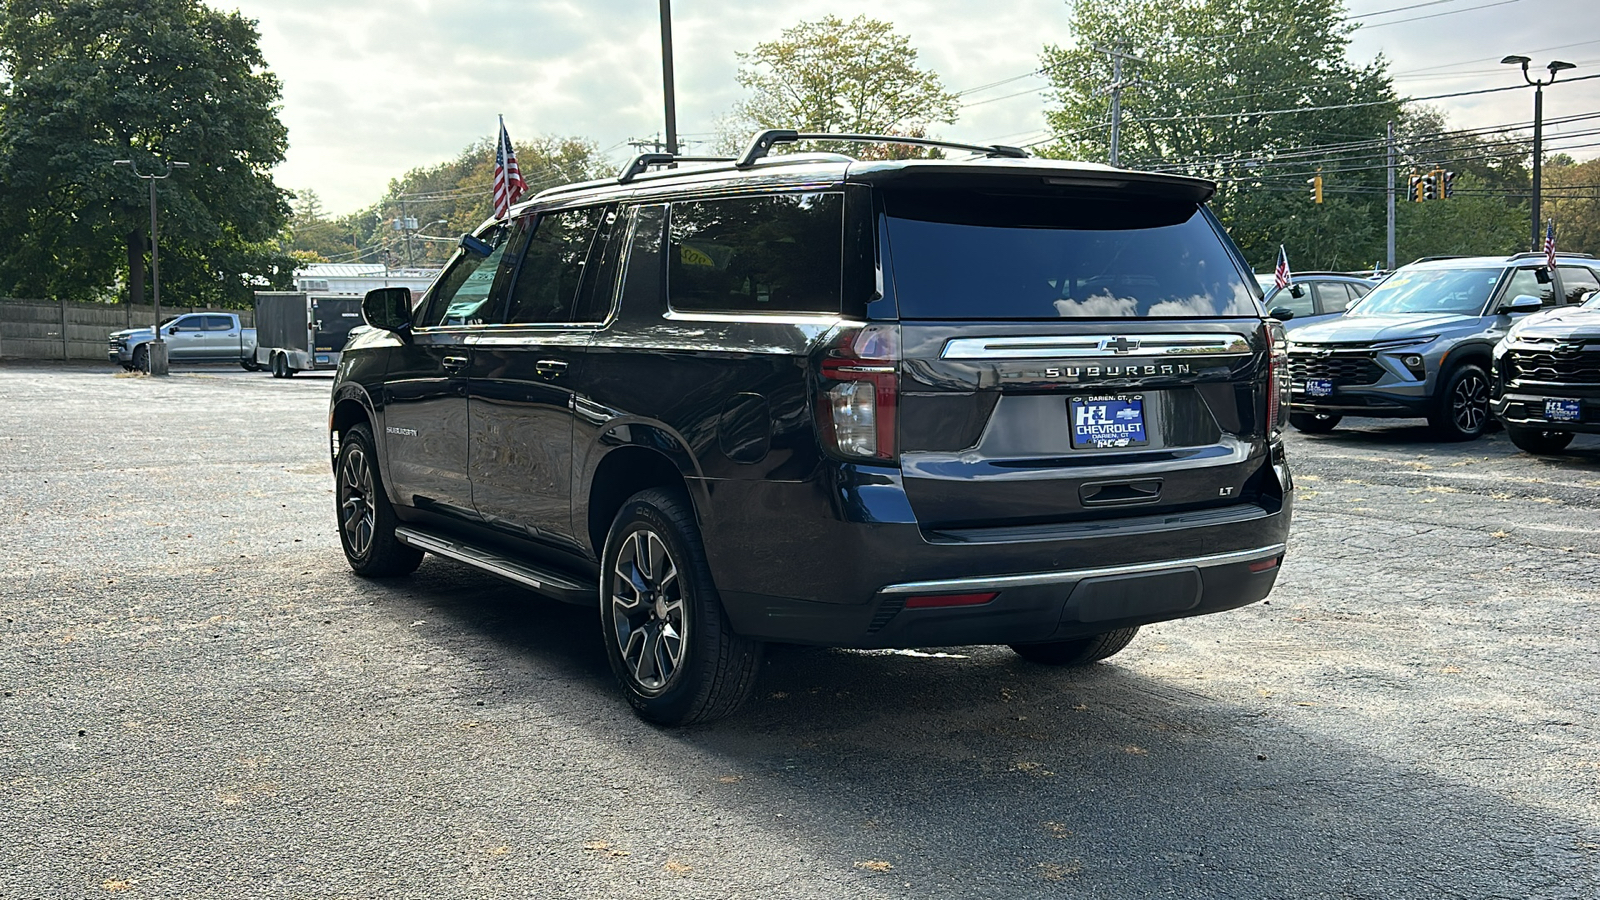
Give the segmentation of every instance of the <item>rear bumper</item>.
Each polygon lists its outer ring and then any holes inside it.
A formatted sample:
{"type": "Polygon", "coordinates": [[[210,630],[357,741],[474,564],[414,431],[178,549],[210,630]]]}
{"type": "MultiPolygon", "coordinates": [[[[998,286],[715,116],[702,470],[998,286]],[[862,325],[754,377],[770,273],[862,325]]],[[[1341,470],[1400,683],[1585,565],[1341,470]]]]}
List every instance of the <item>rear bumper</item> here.
{"type": "MultiPolygon", "coordinates": [[[[723,548],[710,562],[733,627],[742,634],[762,640],[866,648],[1025,643],[1068,639],[1126,627],[1233,609],[1266,598],[1276,580],[1292,513],[1292,487],[1286,466],[1275,467],[1284,488],[1282,498],[1192,513],[1107,519],[1067,526],[998,529],[988,534],[926,532],[912,521],[818,521],[785,538],[806,543],[804,552],[784,552],[774,531],[737,514],[707,520],[707,547],[723,548]],[[919,606],[912,598],[993,593],[981,606],[919,606]],[[744,552],[728,552],[726,540],[740,534],[744,552]]],[[[894,476],[876,475],[878,496],[852,511],[894,515],[894,476]]],[[[772,495],[805,485],[744,485],[765,498],[748,497],[743,509],[795,508],[772,495]]]]}

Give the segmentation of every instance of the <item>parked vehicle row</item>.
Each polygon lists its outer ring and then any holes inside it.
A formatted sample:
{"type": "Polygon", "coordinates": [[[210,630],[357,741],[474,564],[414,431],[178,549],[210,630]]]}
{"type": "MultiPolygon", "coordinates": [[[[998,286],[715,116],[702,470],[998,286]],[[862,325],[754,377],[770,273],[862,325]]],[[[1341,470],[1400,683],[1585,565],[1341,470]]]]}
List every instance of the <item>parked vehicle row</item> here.
{"type": "Polygon", "coordinates": [[[1246,262],[1205,205],[1215,186],[1203,180],[1036,159],[1011,148],[943,145],[975,159],[859,160],[836,154],[765,155],[795,132],[763,132],[740,159],[698,163],[647,153],[614,179],[548,190],[467,236],[437,282],[416,302],[404,287],[371,292],[338,371],[329,419],[340,537],[352,569],[370,576],[409,574],[427,551],[464,562],[566,601],[597,607],[608,657],[623,693],[644,718],[673,725],[725,715],[751,690],[764,641],[879,648],[1005,643],[1025,659],[1052,665],[1088,664],[1122,650],[1142,624],[1228,610],[1266,597],[1284,553],[1294,494],[1281,438],[1289,393],[1282,327],[1266,318],[1246,262]]]}
{"type": "MultiPolygon", "coordinates": [[[[1466,440],[1480,436],[1491,422],[1491,399],[1508,384],[1503,374],[1490,375],[1503,352],[1495,348],[1530,316],[1545,311],[1570,309],[1600,286],[1600,264],[1588,256],[1560,255],[1552,268],[1543,254],[1526,253],[1508,257],[1443,258],[1422,260],[1394,271],[1345,314],[1297,329],[1288,338],[1292,396],[1291,424],[1311,434],[1331,431],[1346,416],[1426,419],[1445,439],[1466,440]]],[[[1581,332],[1589,319],[1536,317],[1549,325],[1528,334],[1527,347],[1538,341],[1569,348],[1574,342],[1551,336],[1568,326],[1581,332]]],[[[1540,431],[1553,430],[1540,405],[1538,418],[1520,398],[1514,405],[1497,404],[1496,411],[1512,410],[1519,437],[1538,424],[1540,431]]],[[[1554,399],[1574,402],[1588,395],[1562,388],[1554,399]]],[[[1520,376],[1518,389],[1540,383],[1534,373],[1520,376]]],[[[1556,416],[1581,407],[1570,405],[1548,407],[1556,416]]],[[[1545,374],[1565,377],[1566,369],[1545,374]]]]}

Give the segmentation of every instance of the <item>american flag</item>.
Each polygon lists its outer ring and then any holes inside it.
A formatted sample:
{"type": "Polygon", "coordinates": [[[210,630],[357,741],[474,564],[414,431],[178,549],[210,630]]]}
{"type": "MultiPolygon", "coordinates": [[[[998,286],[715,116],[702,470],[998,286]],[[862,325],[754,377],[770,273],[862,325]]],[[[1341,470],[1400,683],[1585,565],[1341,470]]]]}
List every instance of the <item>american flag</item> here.
{"type": "Polygon", "coordinates": [[[494,213],[496,217],[505,216],[512,205],[516,203],[527,189],[527,185],[520,172],[511,141],[501,116],[496,152],[496,160],[493,178],[493,195],[494,213]]]}
{"type": "Polygon", "coordinates": [[[1556,251],[1555,232],[1553,220],[1547,222],[1547,229],[1543,246],[1547,265],[1553,269],[1556,265],[1556,251]]]}
{"type": "Polygon", "coordinates": [[[1275,286],[1279,289],[1284,289],[1290,286],[1292,276],[1284,247],[1280,244],[1280,253],[1275,272],[1275,286]]]}

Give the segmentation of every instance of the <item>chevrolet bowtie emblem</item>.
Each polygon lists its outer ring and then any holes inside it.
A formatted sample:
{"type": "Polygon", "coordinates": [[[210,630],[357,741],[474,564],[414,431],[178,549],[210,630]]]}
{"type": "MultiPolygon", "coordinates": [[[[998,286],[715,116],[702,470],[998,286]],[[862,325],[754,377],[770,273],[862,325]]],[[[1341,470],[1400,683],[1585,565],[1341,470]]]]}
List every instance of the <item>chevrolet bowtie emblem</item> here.
{"type": "Polygon", "coordinates": [[[1130,340],[1121,336],[1115,338],[1103,339],[1098,342],[1097,349],[1102,351],[1109,350],[1119,354],[1125,354],[1140,348],[1140,340],[1130,340]]]}

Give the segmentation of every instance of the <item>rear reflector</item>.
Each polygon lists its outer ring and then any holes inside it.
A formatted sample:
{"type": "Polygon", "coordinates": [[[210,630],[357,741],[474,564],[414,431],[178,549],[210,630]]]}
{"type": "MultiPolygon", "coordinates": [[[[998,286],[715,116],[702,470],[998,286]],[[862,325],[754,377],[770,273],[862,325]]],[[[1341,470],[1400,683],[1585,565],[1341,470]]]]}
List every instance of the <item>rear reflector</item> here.
{"type": "Polygon", "coordinates": [[[943,595],[913,596],[907,599],[904,608],[928,608],[973,606],[986,604],[997,596],[998,592],[943,595]]]}
{"type": "Polygon", "coordinates": [[[1248,568],[1251,573],[1258,573],[1270,570],[1279,566],[1282,557],[1275,557],[1270,559],[1258,561],[1250,564],[1248,568]]]}

